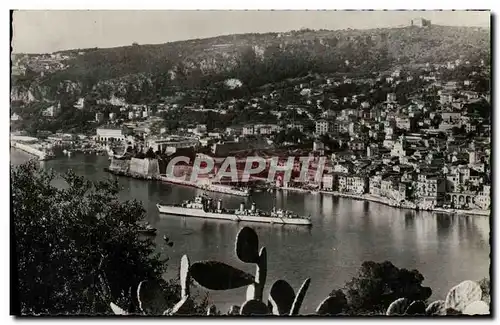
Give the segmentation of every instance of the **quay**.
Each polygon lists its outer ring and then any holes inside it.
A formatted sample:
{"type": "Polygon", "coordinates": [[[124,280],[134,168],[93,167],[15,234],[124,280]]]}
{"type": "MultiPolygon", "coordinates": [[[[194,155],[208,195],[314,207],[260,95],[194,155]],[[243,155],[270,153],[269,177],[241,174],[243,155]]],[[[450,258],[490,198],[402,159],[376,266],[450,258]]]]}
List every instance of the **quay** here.
{"type": "MultiPolygon", "coordinates": [[[[54,158],[54,157],[53,153],[42,147],[38,147],[38,148],[33,144],[28,143],[24,143],[18,140],[11,140],[10,145],[12,147],[20,150],[35,156],[39,158],[37,159],[41,161],[48,160],[54,158]]],[[[29,138],[31,139],[25,139],[31,142],[38,139],[34,138],[29,138]]]]}
{"type": "Polygon", "coordinates": [[[490,210],[470,209],[448,209],[437,207],[429,207],[423,208],[412,202],[404,201],[406,202],[397,202],[394,200],[366,193],[362,194],[344,193],[336,191],[324,191],[326,190],[313,191],[300,188],[288,187],[279,187],[278,190],[292,191],[302,193],[319,193],[331,195],[337,197],[347,198],[355,200],[374,202],[401,209],[408,209],[418,211],[423,211],[436,212],[448,214],[465,215],[490,216],[490,210]]]}

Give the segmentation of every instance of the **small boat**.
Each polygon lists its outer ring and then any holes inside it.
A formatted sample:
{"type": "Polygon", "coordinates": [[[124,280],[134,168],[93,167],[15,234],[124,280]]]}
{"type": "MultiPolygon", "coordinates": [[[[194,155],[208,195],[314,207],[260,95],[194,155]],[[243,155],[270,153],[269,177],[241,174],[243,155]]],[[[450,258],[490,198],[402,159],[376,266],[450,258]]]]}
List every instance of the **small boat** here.
{"type": "Polygon", "coordinates": [[[148,223],[143,224],[145,225],[140,226],[140,230],[139,228],[138,232],[145,235],[156,235],[157,229],[153,227],[148,223]]]}

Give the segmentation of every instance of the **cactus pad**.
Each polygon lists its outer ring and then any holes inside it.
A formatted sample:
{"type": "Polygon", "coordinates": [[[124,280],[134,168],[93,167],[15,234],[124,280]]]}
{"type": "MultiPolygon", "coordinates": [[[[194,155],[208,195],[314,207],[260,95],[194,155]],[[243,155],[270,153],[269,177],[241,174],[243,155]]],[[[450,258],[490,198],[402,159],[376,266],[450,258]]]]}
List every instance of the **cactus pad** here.
{"type": "Polygon", "coordinates": [[[446,314],[445,300],[437,300],[428,305],[426,309],[426,315],[433,316],[445,316],[446,314]]]}
{"type": "Polygon", "coordinates": [[[459,284],[451,289],[448,293],[445,300],[446,308],[452,308],[462,313],[466,306],[470,304],[475,301],[481,300],[482,292],[481,288],[478,283],[468,280],[459,284]]]}
{"type": "Polygon", "coordinates": [[[293,289],[288,282],[282,280],[278,280],[274,282],[270,289],[268,301],[271,306],[271,310],[274,315],[285,315],[289,313],[295,299],[295,294],[293,289]]]}
{"type": "Polygon", "coordinates": [[[248,227],[244,227],[238,232],[236,239],[236,254],[240,260],[246,263],[258,263],[259,257],[258,251],[259,243],[258,237],[254,230],[248,227]]]}
{"type": "Polygon", "coordinates": [[[426,307],[424,302],[419,300],[412,302],[406,310],[405,313],[407,315],[424,315],[426,310],[426,307]]]}
{"type": "Polygon", "coordinates": [[[269,314],[269,310],[267,306],[263,302],[256,300],[247,300],[242,306],[240,312],[241,315],[265,315],[269,314]]]}
{"type": "Polygon", "coordinates": [[[112,302],[111,301],[110,306],[112,310],[115,315],[128,315],[128,313],[124,310],[112,302]]]}
{"type": "Polygon", "coordinates": [[[181,293],[181,297],[184,297],[189,296],[189,266],[190,263],[188,258],[187,255],[183,255],[181,259],[180,270],[180,275],[181,293]]]}
{"type": "Polygon", "coordinates": [[[400,315],[404,315],[409,306],[409,302],[408,299],[404,298],[399,298],[390,304],[387,310],[386,314],[387,316],[400,315]]]}
{"type": "Polygon", "coordinates": [[[290,316],[298,315],[300,308],[305,297],[307,291],[309,287],[311,279],[309,278],[304,281],[297,294],[292,305],[290,312],[290,316]]]}
{"type": "Polygon", "coordinates": [[[154,281],[141,281],[137,289],[137,297],[139,302],[139,306],[142,312],[148,315],[162,315],[167,308],[167,302],[160,287],[158,283],[154,281]]]}
{"type": "Polygon", "coordinates": [[[490,313],[490,305],[483,301],[475,301],[464,308],[463,314],[468,315],[489,315],[490,313]]]}
{"type": "Polygon", "coordinates": [[[334,315],[342,313],[342,312],[347,305],[347,301],[345,297],[345,296],[338,294],[337,295],[333,295],[329,296],[321,302],[318,306],[315,312],[319,315],[334,315]]]}
{"type": "Polygon", "coordinates": [[[191,265],[190,272],[191,277],[200,285],[208,289],[215,290],[227,290],[242,287],[253,283],[255,278],[251,275],[243,271],[221,262],[213,261],[205,261],[203,262],[197,262],[191,265]]]}

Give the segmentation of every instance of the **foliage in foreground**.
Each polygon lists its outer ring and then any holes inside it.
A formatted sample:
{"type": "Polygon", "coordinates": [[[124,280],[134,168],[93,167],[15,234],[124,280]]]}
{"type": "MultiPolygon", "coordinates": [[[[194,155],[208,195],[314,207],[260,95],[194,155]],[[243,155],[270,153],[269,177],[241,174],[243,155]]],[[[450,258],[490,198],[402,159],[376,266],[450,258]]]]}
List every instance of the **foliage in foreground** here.
{"type": "MultiPolygon", "coordinates": [[[[142,281],[135,294],[139,308],[139,315],[189,315],[190,296],[188,283],[192,277],[201,287],[212,290],[228,290],[247,286],[246,299],[241,306],[233,305],[225,315],[259,315],[298,316],[312,279],[306,279],[296,294],[288,282],[280,279],[274,282],[265,301],[263,295],[267,274],[267,251],[265,247],[259,248],[258,236],[253,229],[244,226],[237,235],[235,251],[240,261],[255,265],[255,276],[249,273],[219,261],[202,261],[191,264],[186,254],[181,259],[180,277],[182,289],[178,303],[172,308],[168,308],[160,286],[150,281],[142,281]]],[[[489,314],[489,304],[481,300],[484,289],[474,281],[465,281],[452,288],[444,301],[436,301],[426,306],[425,300],[429,298],[432,292],[429,287],[422,287],[423,276],[417,271],[400,270],[389,262],[380,263],[364,262],[359,274],[349,282],[344,289],[347,295],[341,290],[334,291],[317,306],[315,315],[414,315],[438,316],[466,314],[468,315],[489,314]]],[[[118,315],[129,315],[133,314],[110,301],[111,309],[118,315]]],[[[207,309],[206,315],[220,315],[213,305],[207,309]]],[[[489,288],[489,283],[483,282],[483,288],[489,288]]]]}
{"type": "MultiPolygon", "coordinates": [[[[143,279],[160,279],[167,265],[154,250],[153,240],[140,236],[138,223],[144,216],[144,209],[138,201],[119,202],[117,195],[119,190],[117,182],[91,182],[70,172],[63,176],[67,185],[63,188],[54,186],[55,173],[37,169],[36,162],[31,162],[11,169],[11,214],[14,231],[16,272],[13,276],[13,288],[17,289],[17,301],[12,301],[18,314],[110,314],[108,299],[126,302],[128,294],[143,279]]],[[[168,304],[173,305],[180,287],[173,281],[167,282],[159,280],[168,304]]]]}

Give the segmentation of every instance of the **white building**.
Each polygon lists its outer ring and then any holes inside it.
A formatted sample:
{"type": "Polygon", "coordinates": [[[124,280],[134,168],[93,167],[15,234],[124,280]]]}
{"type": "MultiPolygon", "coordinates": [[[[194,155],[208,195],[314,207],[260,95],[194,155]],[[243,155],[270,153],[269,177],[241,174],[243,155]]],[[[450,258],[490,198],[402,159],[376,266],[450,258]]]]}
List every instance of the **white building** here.
{"type": "Polygon", "coordinates": [[[255,133],[255,129],[253,125],[245,125],[247,126],[243,126],[242,130],[242,134],[243,136],[250,135],[254,135],[255,133]]]}
{"type": "Polygon", "coordinates": [[[124,134],[122,129],[120,128],[103,127],[101,128],[97,128],[96,133],[96,141],[107,142],[122,141],[126,138],[124,134]]]}
{"type": "Polygon", "coordinates": [[[411,22],[411,26],[420,27],[427,27],[431,25],[431,22],[432,21],[421,18],[416,18],[418,19],[412,19],[411,22]]]}
{"type": "Polygon", "coordinates": [[[327,174],[323,176],[322,183],[322,189],[325,190],[330,190],[330,191],[334,189],[333,187],[334,181],[334,175],[331,174],[327,174]]]}
{"type": "Polygon", "coordinates": [[[330,132],[330,124],[328,120],[321,119],[321,120],[316,121],[316,134],[321,135],[326,134],[330,132]]]}

